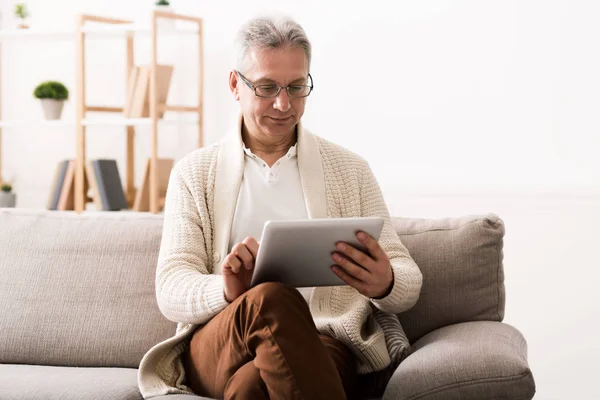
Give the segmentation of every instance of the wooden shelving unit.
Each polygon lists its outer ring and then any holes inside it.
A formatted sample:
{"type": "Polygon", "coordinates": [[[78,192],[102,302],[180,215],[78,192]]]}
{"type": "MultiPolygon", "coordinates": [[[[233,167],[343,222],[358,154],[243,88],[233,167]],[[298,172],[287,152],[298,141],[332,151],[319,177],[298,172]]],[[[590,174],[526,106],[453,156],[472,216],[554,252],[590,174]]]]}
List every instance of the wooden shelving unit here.
{"type": "MultiPolygon", "coordinates": [[[[159,199],[158,166],[158,134],[159,124],[180,123],[196,123],[198,130],[198,146],[203,147],[203,54],[202,19],[195,17],[158,11],[153,11],[149,28],[137,26],[130,21],[82,14],[78,16],[76,34],[71,31],[29,30],[0,31],[0,68],[2,41],[15,39],[32,40],[48,39],[53,40],[71,40],[75,37],[76,49],[75,121],[2,121],[2,99],[0,95],[0,184],[2,184],[2,128],[26,126],[69,127],[76,129],[75,211],[80,213],[85,210],[87,202],[91,201],[86,195],[87,185],[85,174],[86,152],[86,127],[96,125],[124,126],[126,130],[126,146],[125,193],[128,204],[132,206],[135,198],[136,190],[134,183],[134,154],[136,126],[151,126],[150,182],[150,212],[158,213],[165,199],[159,199]],[[134,62],[134,53],[135,37],[139,35],[149,35],[151,39],[151,49],[149,99],[149,118],[126,118],[122,116],[124,107],[114,107],[98,105],[88,105],[85,100],[86,90],[86,73],[85,68],[86,38],[92,35],[109,36],[121,35],[126,42],[126,56],[124,61],[126,82],[134,62]],[[159,34],[164,35],[192,34],[198,37],[198,105],[192,106],[159,104],[157,93],[157,44],[159,34]],[[159,114],[166,111],[189,113],[197,114],[196,121],[170,121],[166,119],[159,119],[159,114]],[[160,19],[190,22],[194,29],[171,28],[167,30],[159,29],[160,19]],[[89,117],[89,112],[115,113],[116,117],[89,117]]],[[[126,100],[130,94],[126,93],[126,100]]]]}

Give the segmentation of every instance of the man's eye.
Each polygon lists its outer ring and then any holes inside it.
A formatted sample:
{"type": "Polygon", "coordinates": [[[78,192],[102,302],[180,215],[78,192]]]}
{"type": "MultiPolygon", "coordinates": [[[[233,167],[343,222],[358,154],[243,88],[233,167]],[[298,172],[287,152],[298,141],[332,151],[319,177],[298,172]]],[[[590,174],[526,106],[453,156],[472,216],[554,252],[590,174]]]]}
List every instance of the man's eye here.
{"type": "Polygon", "coordinates": [[[262,86],[258,86],[258,88],[261,92],[266,93],[273,93],[277,91],[278,87],[274,85],[260,85],[262,86]]]}

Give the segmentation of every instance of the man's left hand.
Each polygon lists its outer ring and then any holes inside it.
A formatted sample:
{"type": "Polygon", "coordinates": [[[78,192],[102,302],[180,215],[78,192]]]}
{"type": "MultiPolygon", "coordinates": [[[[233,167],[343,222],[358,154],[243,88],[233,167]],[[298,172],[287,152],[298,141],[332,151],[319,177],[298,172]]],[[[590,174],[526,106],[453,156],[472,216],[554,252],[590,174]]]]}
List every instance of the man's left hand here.
{"type": "Polygon", "coordinates": [[[378,243],[369,235],[360,231],[357,235],[358,241],[367,248],[369,255],[346,243],[342,242],[337,243],[336,248],[337,252],[333,253],[332,258],[336,264],[332,266],[333,272],[346,283],[354,288],[366,297],[373,298],[383,298],[391,292],[393,286],[394,278],[390,260],[378,243]]]}

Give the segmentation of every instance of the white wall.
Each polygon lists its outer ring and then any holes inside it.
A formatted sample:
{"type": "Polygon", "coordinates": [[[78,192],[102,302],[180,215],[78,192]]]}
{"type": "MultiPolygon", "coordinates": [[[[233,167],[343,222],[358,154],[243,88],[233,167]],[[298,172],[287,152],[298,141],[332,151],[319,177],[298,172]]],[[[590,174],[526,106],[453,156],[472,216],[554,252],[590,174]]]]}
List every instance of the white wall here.
{"type": "MultiPolygon", "coordinates": [[[[171,1],[177,11],[202,16],[205,20],[205,128],[207,144],[218,141],[238,110],[227,90],[227,74],[231,66],[230,45],[238,26],[249,16],[266,12],[278,12],[294,16],[306,29],[314,47],[312,71],[316,88],[309,101],[304,121],[314,132],[358,152],[370,161],[394,215],[432,217],[495,212],[507,222],[505,256],[507,295],[506,321],[518,327],[529,340],[530,361],[538,386],[537,399],[592,399],[600,396],[595,380],[600,356],[599,295],[596,287],[600,277],[595,249],[600,213],[600,160],[597,156],[600,100],[599,2],[566,0],[524,1],[313,1],[171,1]]],[[[41,118],[41,110],[31,95],[35,83],[53,77],[74,87],[73,43],[23,42],[3,45],[2,85],[4,119],[41,118]]],[[[46,128],[32,130],[4,129],[4,167],[15,184],[21,207],[44,207],[56,161],[75,155],[74,131],[46,128]]],[[[31,0],[32,26],[72,26],[77,11],[144,20],[153,1],[31,0]]],[[[89,67],[88,102],[119,105],[124,101],[124,45],[118,41],[94,41],[89,67]]],[[[177,65],[169,102],[190,104],[195,98],[194,58],[188,53],[193,41],[161,41],[161,61],[177,65]]],[[[88,135],[88,158],[115,157],[124,170],[124,137],[121,129],[91,128],[88,135]]],[[[180,158],[195,147],[195,130],[181,126],[160,131],[160,156],[180,158]]],[[[149,155],[148,130],[140,129],[136,151],[138,183],[144,158],[149,155]]],[[[146,62],[148,41],[139,42],[136,62],[146,62]]],[[[1,0],[5,26],[10,24],[11,1],[1,0]]],[[[64,118],[73,118],[73,101],[67,105],[64,118]]]]}

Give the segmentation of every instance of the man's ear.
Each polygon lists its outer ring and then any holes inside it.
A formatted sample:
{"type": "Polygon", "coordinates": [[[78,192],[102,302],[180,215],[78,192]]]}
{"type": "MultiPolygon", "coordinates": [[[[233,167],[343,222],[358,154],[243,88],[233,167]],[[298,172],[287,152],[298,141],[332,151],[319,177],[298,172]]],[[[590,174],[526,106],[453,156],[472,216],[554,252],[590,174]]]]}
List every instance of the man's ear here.
{"type": "Polygon", "coordinates": [[[236,100],[239,101],[240,97],[238,85],[239,82],[237,73],[236,72],[232,70],[230,73],[229,80],[229,84],[230,90],[236,100]]]}

